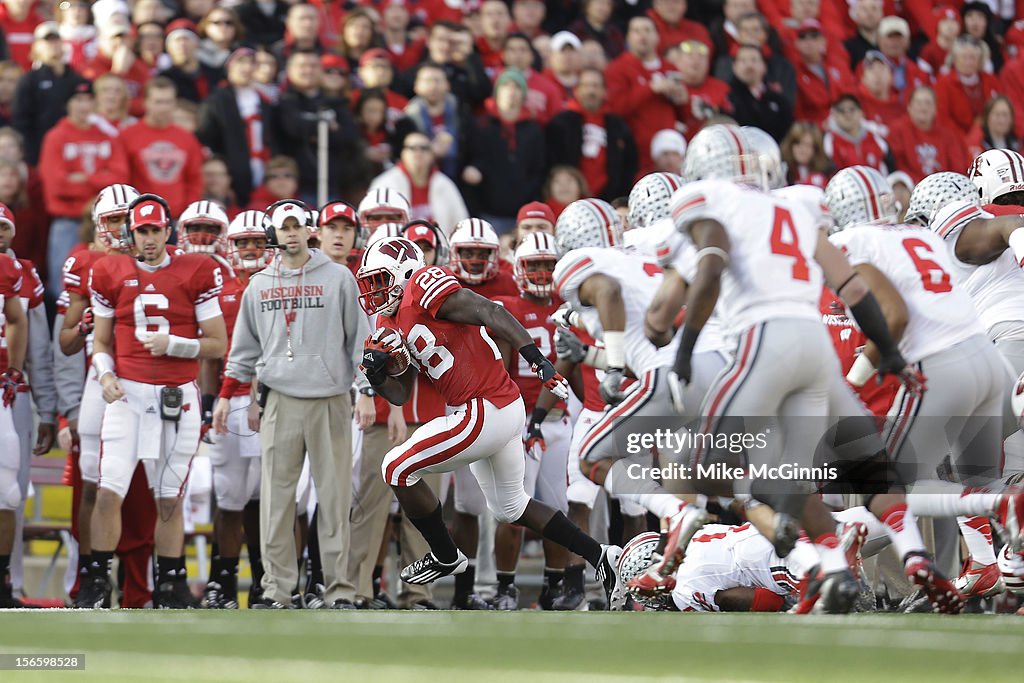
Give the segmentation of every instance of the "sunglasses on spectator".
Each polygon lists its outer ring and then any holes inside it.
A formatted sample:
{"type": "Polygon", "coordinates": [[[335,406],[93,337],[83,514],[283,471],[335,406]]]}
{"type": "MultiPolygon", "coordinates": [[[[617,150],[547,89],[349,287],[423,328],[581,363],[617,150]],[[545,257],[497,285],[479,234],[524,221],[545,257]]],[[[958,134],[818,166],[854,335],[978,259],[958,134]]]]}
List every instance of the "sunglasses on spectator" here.
{"type": "Polygon", "coordinates": [[[708,46],[701,42],[695,41],[688,41],[680,44],[679,47],[682,52],[686,54],[691,54],[695,53],[701,55],[706,55],[710,52],[708,46]]]}
{"type": "Polygon", "coordinates": [[[218,25],[229,25],[233,26],[234,22],[229,19],[219,19],[215,20],[210,20],[207,24],[218,25]]]}
{"type": "Polygon", "coordinates": [[[403,148],[407,150],[416,151],[430,151],[431,149],[430,145],[423,144],[419,145],[405,145],[403,148]]]}

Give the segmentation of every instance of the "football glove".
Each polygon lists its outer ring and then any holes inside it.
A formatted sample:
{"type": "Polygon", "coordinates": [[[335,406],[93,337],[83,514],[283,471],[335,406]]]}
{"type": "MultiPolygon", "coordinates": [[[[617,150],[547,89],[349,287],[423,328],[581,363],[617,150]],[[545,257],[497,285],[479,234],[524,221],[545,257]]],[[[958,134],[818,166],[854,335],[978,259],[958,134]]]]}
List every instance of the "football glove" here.
{"type": "Polygon", "coordinates": [[[584,361],[589,346],[583,343],[574,333],[567,329],[561,327],[557,327],[554,333],[554,342],[557,358],[578,364],[584,361]]]}
{"type": "Polygon", "coordinates": [[[624,392],[620,389],[624,378],[624,370],[621,368],[606,368],[605,375],[599,386],[599,391],[602,398],[610,405],[614,406],[620,403],[624,397],[624,392]]]}
{"type": "Polygon", "coordinates": [[[17,393],[27,392],[29,388],[22,371],[13,368],[9,368],[0,375],[0,396],[2,396],[2,403],[4,407],[9,407],[13,405],[17,393]]]}
{"type": "Polygon", "coordinates": [[[542,424],[546,416],[548,411],[536,407],[526,426],[526,434],[524,438],[525,448],[528,455],[536,460],[540,460],[542,455],[546,450],[546,445],[542,430],[542,424]]]}
{"type": "Polygon", "coordinates": [[[531,369],[546,388],[559,398],[567,399],[569,395],[569,386],[567,381],[556,371],[554,366],[539,350],[535,344],[528,344],[519,349],[520,355],[531,365],[531,369]]]}
{"type": "Polygon", "coordinates": [[[881,357],[877,371],[877,384],[881,385],[885,374],[892,374],[898,377],[902,384],[914,395],[921,395],[927,390],[927,381],[925,375],[905,361],[899,351],[881,357]]]}
{"type": "Polygon", "coordinates": [[[684,407],[683,394],[687,385],[674,370],[666,373],[666,380],[668,384],[672,404],[675,411],[680,415],[684,415],[684,407]]]}
{"type": "Polygon", "coordinates": [[[571,304],[565,303],[548,318],[552,322],[558,327],[567,329],[571,327],[581,327],[579,316],[578,312],[573,309],[571,304]]]}
{"type": "Polygon", "coordinates": [[[93,332],[94,326],[94,317],[92,307],[87,307],[83,312],[80,322],[78,323],[77,330],[78,335],[82,337],[86,337],[93,332]]]}

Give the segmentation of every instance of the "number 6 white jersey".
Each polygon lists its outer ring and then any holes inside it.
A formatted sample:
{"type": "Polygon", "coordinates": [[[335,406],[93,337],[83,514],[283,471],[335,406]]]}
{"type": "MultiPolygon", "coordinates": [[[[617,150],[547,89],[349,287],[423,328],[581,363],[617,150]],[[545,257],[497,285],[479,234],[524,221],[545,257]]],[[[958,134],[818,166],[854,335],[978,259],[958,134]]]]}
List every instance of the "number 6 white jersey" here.
{"type": "Polygon", "coordinates": [[[908,363],[914,363],[934,353],[947,349],[972,336],[985,334],[973,305],[965,290],[953,284],[948,251],[940,237],[927,230],[907,225],[861,225],[832,235],[829,240],[845,251],[852,265],[870,264],[886,276],[905,300],[909,316],[908,324],[898,347],[908,363]]]}
{"type": "Polygon", "coordinates": [[[820,220],[809,211],[805,203],[722,180],[706,180],[688,184],[674,194],[671,200],[672,219],[689,241],[689,226],[699,220],[714,220],[725,228],[730,243],[728,264],[723,274],[720,295],[716,308],[731,334],[737,334],[755,324],[769,320],[790,318],[819,320],[820,316],[817,306],[823,283],[822,270],[814,259],[820,220]]]}
{"type": "Polygon", "coordinates": [[[520,398],[520,392],[506,370],[499,351],[484,327],[440,319],[436,317],[444,301],[462,287],[449,269],[433,266],[418,270],[410,280],[398,309],[393,316],[378,315],[377,326],[399,331],[416,367],[435,387],[450,407],[459,406],[475,398],[485,399],[501,409],[520,398]]]}

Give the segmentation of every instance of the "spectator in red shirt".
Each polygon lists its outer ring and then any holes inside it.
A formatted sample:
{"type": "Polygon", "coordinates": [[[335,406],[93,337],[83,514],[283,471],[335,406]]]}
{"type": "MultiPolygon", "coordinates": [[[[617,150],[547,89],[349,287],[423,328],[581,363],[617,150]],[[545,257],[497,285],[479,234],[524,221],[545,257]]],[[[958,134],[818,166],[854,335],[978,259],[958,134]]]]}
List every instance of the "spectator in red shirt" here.
{"type": "Polygon", "coordinates": [[[5,40],[10,58],[26,71],[30,69],[32,61],[30,54],[33,41],[35,28],[44,21],[45,17],[40,14],[36,0],[6,0],[0,7],[0,29],[5,40]]]}
{"type": "Polygon", "coordinates": [[[525,106],[528,112],[543,126],[562,109],[563,95],[561,89],[545,76],[532,69],[534,54],[528,36],[520,33],[512,33],[506,39],[502,54],[504,67],[518,70],[526,77],[528,89],[525,106]]]}
{"type": "Polygon", "coordinates": [[[608,59],[615,59],[625,50],[625,38],[621,30],[611,20],[613,9],[613,0],[584,0],[580,12],[581,16],[569,26],[569,30],[583,41],[593,40],[599,43],[608,59]]]}
{"type": "Polygon", "coordinates": [[[856,165],[867,165],[879,170],[883,175],[887,175],[892,167],[892,161],[886,140],[871,126],[865,123],[862,109],[857,97],[851,94],[843,94],[832,107],[832,114],[827,122],[824,137],[824,146],[827,157],[831,158],[837,169],[841,169],[856,165]]]}
{"type": "Polygon", "coordinates": [[[165,41],[163,24],[155,22],[148,22],[135,26],[135,53],[151,72],[155,72],[165,65],[167,58],[164,51],[165,41]]]}
{"type": "Polygon", "coordinates": [[[713,51],[716,57],[732,55],[740,42],[738,38],[738,21],[742,16],[758,13],[757,0],[725,0],[722,9],[723,18],[712,25],[710,31],[713,42],[713,51]]]}
{"type": "Polygon", "coordinates": [[[396,72],[400,73],[412,68],[422,60],[425,49],[425,41],[421,38],[414,39],[410,36],[409,25],[411,17],[406,0],[385,0],[381,9],[381,23],[380,27],[385,49],[389,52],[396,72]]]}
{"type": "Polygon", "coordinates": [[[781,157],[786,166],[787,184],[804,184],[813,185],[824,189],[831,174],[831,164],[825,153],[822,133],[818,126],[810,122],[797,121],[780,144],[781,157]]]}
{"type": "Polygon", "coordinates": [[[74,68],[80,68],[84,61],[95,53],[98,30],[91,17],[90,3],[85,0],[74,0],[70,2],[58,2],[54,18],[60,24],[60,32],[68,63],[74,68]]]}
{"type": "Polygon", "coordinates": [[[879,35],[879,26],[884,13],[883,0],[852,0],[850,14],[856,28],[856,33],[843,44],[848,53],[851,61],[850,68],[855,70],[868,51],[878,49],[879,35]]]}
{"type": "Polygon", "coordinates": [[[898,100],[904,108],[911,92],[917,87],[923,85],[931,85],[932,79],[931,67],[924,63],[927,70],[914,60],[907,56],[911,35],[909,24],[902,17],[890,16],[884,18],[879,25],[879,50],[889,61],[892,71],[892,88],[896,93],[898,100]]]}
{"type": "Polygon", "coordinates": [[[502,51],[511,26],[511,17],[508,7],[503,0],[485,0],[480,6],[480,23],[482,34],[474,42],[489,78],[495,79],[502,68],[502,51]]]}
{"type": "Polygon", "coordinates": [[[263,211],[271,204],[282,199],[295,197],[298,193],[299,183],[299,170],[297,162],[293,158],[282,155],[278,155],[270,158],[267,164],[263,184],[256,188],[253,192],[246,210],[254,210],[263,211]]]}
{"type": "Polygon", "coordinates": [[[935,9],[936,22],[935,37],[922,48],[919,57],[931,67],[933,74],[938,74],[945,64],[948,53],[961,30],[960,16],[955,8],[944,6],[935,9]]]}
{"type": "Polygon", "coordinates": [[[908,105],[908,115],[890,129],[890,139],[893,144],[893,156],[896,167],[908,173],[916,184],[926,176],[941,171],[963,172],[970,162],[963,143],[962,136],[937,121],[937,110],[935,93],[930,87],[922,86],[915,90],[908,105]]]}
{"type": "MultiPolygon", "coordinates": [[[[1003,63],[1002,46],[993,29],[993,18],[992,9],[984,2],[975,2],[965,2],[960,9],[963,22],[964,33],[977,39],[988,47],[985,64],[983,68],[986,72],[997,73],[1001,70],[1003,63]]],[[[1020,6],[1016,11],[1020,12],[1020,6]]]]}
{"type": "Polygon", "coordinates": [[[884,135],[892,123],[900,119],[905,111],[905,107],[901,105],[892,87],[893,73],[891,63],[880,51],[869,51],[860,64],[861,78],[857,90],[858,97],[862,105],[865,118],[878,126],[878,130],[884,135]]]}
{"type": "Polygon", "coordinates": [[[121,137],[128,155],[130,183],[142,192],[152,192],[166,198],[173,215],[177,215],[192,201],[201,196],[202,188],[201,166],[202,150],[195,136],[172,123],[176,99],[176,91],[173,82],[162,77],[156,77],[145,85],[145,113],[142,120],[122,131],[121,137]]]}
{"type": "Polygon", "coordinates": [[[637,16],[630,20],[627,35],[629,49],[609,64],[606,73],[608,91],[613,94],[609,99],[610,110],[624,118],[633,131],[639,156],[639,175],[648,174],[654,166],[650,156],[650,141],[658,130],[675,127],[676,109],[682,103],[685,90],[680,79],[667,74],[677,73],[671,65],[658,57],[656,50],[658,37],[652,20],[645,16],[637,16]]]}
{"type": "Polygon", "coordinates": [[[654,22],[659,36],[658,49],[658,54],[664,54],[667,49],[687,40],[697,40],[705,44],[710,48],[712,44],[710,35],[705,27],[697,22],[686,19],[687,0],[652,0],[651,7],[646,13],[654,22]]]}
{"type": "Polygon", "coordinates": [[[794,63],[797,81],[797,97],[795,111],[795,119],[803,121],[811,121],[821,126],[828,117],[831,105],[841,93],[852,88],[852,77],[844,65],[831,65],[826,62],[827,42],[820,23],[813,18],[804,21],[796,31],[795,47],[798,58],[794,63]]]}
{"type": "Polygon", "coordinates": [[[546,14],[546,6],[542,0],[514,0],[512,4],[512,18],[515,31],[524,34],[531,40],[546,33],[542,27],[546,14]]]}
{"type": "Polygon", "coordinates": [[[952,70],[938,78],[935,88],[938,109],[949,123],[962,134],[967,134],[979,119],[986,102],[999,92],[1000,86],[997,77],[982,70],[984,55],[984,44],[971,36],[963,35],[954,42],[951,52],[952,70]]]}
{"type": "Polygon", "coordinates": [[[0,158],[0,202],[8,206],[17,216],[19,229],[10,245],[21,258],[31,260],[36,266],[41,278],[44,283],[48,281],[47,253],[50,218],[46,212],[44,202],[38,187],[40,183],[36,182],[36,191],[31,191],[20,171],[18,162],[5,158],[0,158]]]}
{"type": "Polygon", "coordinates": [[[966,142],[968,156],[973,159],[985,151],[992,149],[1011,149],[1018,152],[1021,148],[1019,139],[1015,134],[1015,111],[1009,98],[1003,95],[998,95],[986,103],[980,123],[976,124],[968,136],[966,142]]]}
{"type": "Polygon", "coordinates": [[[551,38],[548,59],[548,67],[542,73],[561,90],[561,102],[563,106],[573,97],[573,91],[577,84],[583,67],[582,50],[582,43],[576,35],[567,31],[560,31],[551,38]]]}
{"type": "MultiPolygon", "coordinates": [[[[359,60],[358,80],[361,88],[376,88],[383,92],[387,100],[387,124],[392,126],[404,116],[403,110],[408,104],[407,98],[391,89],[394,78],[394,69],[389,52],[382,48],[372,48],[362,54],[359,60]]],[[[351,92],[350,97],[352,101],[358,100],[359,90],[351,92]]]]}
{"type": "Polygon", "coordinates": [[[732,111],[729,96],[730,89],[727,83],[709,75],[710,65],[710,49],[702,42],[695,40],[689,40],[666,52],[666,59],[675,65],[679,71],[684,88],[683,95],[678,110],[688,139],[697,133],[707,119],[719,113],[732,111]]]}
{"type": "Polygon", "coordinates": [[[551,209],[556,218],[569,204],[580,199],[591,196],[585,178],[578,168],[570,166],[560,165],[552,168],[544,183],[542,194],[544,201],[551,209]]]}
{"type": "Polygon", "coordinates": [[[82,75],[91,81],[107,73],[114,73],[125,81],[132,99],[130,110],[133,115],[142,114],[142,90],[150,75],[149,69],[144,62],[137,58],[132,49],[130,36],[131,26],[116,14],[100,27],[98,45],[99,51],[94,58],[83,64],[82,75]]]}

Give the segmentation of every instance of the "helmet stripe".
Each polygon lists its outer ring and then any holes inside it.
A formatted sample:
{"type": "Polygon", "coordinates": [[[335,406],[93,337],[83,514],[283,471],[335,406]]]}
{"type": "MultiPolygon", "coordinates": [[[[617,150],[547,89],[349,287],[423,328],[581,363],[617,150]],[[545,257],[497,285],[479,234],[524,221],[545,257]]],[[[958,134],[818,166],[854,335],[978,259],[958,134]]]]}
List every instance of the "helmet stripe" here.
{"type": "Polygon", "coordinates": [[[741,175],[745,175],[747,173],[745,161],[744,147],[740,138],[731,126],[722,126],[736,146],[736,155],[740,166],[739,171],[741,175]]]}
{"type": "Polygon", "coordinates": [[[1009,168],[1012,175],[1012,179],[1014,183],[1019,183],[1018,174],[1016,166],[1016,162],[1015,155],[1006,149],[999,149],[998,151],[1002,152],[1007,158],[1009,162],[1009,168]]]}
{"type": "Polygon", "coordinates": [[[864,190],[870,206],[872,220],[876,220],[881,217],[878,202],[873,188],[867,175],[858,167],[855,166],[850,168],[854,175],[864,186],[864,190]]]}

